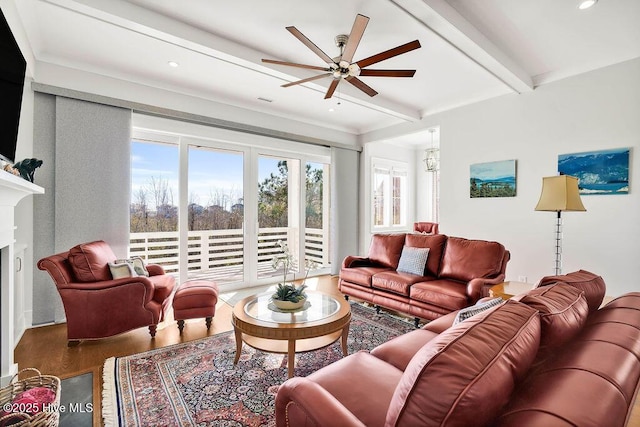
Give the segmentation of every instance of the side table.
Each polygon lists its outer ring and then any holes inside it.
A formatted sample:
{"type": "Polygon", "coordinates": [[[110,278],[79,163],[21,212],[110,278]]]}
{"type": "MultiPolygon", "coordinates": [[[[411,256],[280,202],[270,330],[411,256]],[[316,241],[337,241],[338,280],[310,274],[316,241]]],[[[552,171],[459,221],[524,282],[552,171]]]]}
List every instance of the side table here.
{"type": "Polygon", "coordinates": [[[489,296],[493,298],[500,297],[505,300],[506,300],[516,295],[527,292],[533,288],[535,284],[513,281],[507,281],[497,284],[490,288],[489,292],[489,296]]]}

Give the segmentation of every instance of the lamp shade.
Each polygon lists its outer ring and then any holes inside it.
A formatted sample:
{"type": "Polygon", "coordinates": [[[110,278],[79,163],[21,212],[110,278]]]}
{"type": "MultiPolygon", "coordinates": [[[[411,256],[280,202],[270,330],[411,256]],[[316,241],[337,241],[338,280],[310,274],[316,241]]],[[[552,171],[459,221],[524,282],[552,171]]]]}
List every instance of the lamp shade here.
{"type": "Polygon", "coordinates": [[[578,178],[566,175],[558,175],[560,176],[543,177],[543,183],[541,195],[535,210],[538,211],[586,211],[581,201],[578,186],[578,178]]]}

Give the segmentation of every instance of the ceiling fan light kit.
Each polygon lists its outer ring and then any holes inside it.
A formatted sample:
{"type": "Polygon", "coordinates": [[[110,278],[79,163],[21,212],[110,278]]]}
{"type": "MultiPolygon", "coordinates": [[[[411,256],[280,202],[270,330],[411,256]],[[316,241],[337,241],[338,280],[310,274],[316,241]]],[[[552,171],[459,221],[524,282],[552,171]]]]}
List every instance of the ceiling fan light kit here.
{"type": "Polygon", "coordinates": [[[261,59],[266,63],[323,71],[325,73],[300,80],[283,84],[282,87],[289,87],[316,80],[329,77],[333,79],[325,95],[325,99],[331,98],[337,86],[343,79],[365,93],[372,97],[379,93],[358,78],[362,76],[377,77],[413,77],[417,70],[396,70],[364,69],[366,67],[421,47],[419,41],[416,40],[358,61],[353,62],[353,57],[369,21],[368,17],[358,14],[349,35],[340,34],[335,37],[336,46],[340,49],[340,55],[334,58],[330,57],[296,28],[292,26],[285,28],[326,63],[327,67],[316,66],[269,59],[261,59]]]}

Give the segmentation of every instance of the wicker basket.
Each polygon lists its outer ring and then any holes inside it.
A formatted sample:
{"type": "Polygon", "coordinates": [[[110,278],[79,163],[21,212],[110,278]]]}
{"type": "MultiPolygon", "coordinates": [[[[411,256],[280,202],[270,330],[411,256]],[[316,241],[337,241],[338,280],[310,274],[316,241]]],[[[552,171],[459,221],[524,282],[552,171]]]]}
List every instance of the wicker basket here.
{"type": "MultiPolygon", "coordinates": [[[[54,408],[59,408],[60,402],[60,380],[57,376],[42,375],[39,370],[32,368],[26,368],[21,370],[11,378],[10,384],[0,390],[0,408],[9,403],[21,392],[37,387],[44,387],[52,390],[55,394],[55,400],[49,404],[54,408]],[[31,371],[37,374],[22,380],[17,380],[21,373],[31,371]]],[[[9,424],[13,427],[49,427],[58,426],[59,422],[59,411],[42,411],[32,415],[25,413],[19,413],[23,420],[14,424],[9,424]]],[[[0,423],[9,419],[17,415],[17,413],[14,413],[0,418],[0,423]]]]}

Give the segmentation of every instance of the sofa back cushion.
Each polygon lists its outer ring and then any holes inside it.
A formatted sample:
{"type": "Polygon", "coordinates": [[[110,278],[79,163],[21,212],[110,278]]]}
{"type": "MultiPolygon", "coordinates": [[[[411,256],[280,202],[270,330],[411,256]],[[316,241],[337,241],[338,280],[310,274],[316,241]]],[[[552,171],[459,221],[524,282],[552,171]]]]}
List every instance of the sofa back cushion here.
{"type": "Polygon", "coordinates": [[[69,261],[76,278],[81,282],[92,282],[103,281],[112,279],[111,273],[108,264],[114,262],[117,258],[110,247],[106,242],[100,240],[92,242],[80,244],[74,247],[69,250],[69,261]]]}
{"type": "Polygon", "coordinates": [[[382,266],[396,269],[401,255],[405,240],[405,233],[401,234],[374,234],[372,237],[368,258],[373,262],[382,266]]]}
{"type": "Polygon", "coordinates": [[[517,297],[519,301],[539,311],[541,320],[541,339],[538,360],[546,359],[560,346],[575,337],[585,325],[589,312],[588,306],[582,291],[565,284],[558,283],[553,285],[534,289],[525,294],[517,297]]]}
{"type": "Polygon", "coordinates": [[[467,282],[475,278],[493,278],[503,273],[502,268],[503,260],[506,251],[503,245],[497,242],[478,240],[472,240],[455,237],[449,237],[445,247],[439,277],[457,280],[467,282]]]}
{"type": "Polygon", "coordinates": [[[496,308],[473,317],[450,328],[423,346],[410,361],[395,391],[387,413],[386,426],[485,425],[497,416],[502,406],[506,404],[515,386],[524,376],[537,352],[540,338],[540,321],[537,311],[516,301],[511,300],[496,308]]]}
{"type": "Polygon", "coordinates": [[[429,235],[425,234],[407,234],[406,236],[405,245],[410,247],[429,248],[429,254],[427,260],[425,271],[425,275],[438,276],[440,264],[446,241],[447,241],[447,236],[442,234],[429,235]]]}
{"type": "Polygon", "coordinates": [[[593,312],[599,308],[602,302],[606,292],[606,286],[602,277],[588,271],[580,270],[565,275],[549,276],[543,277],[540,281],[537,286],[542,287],[559,282],[563,282],[583,291],[589,307],[589,311],[593,312]]]}

